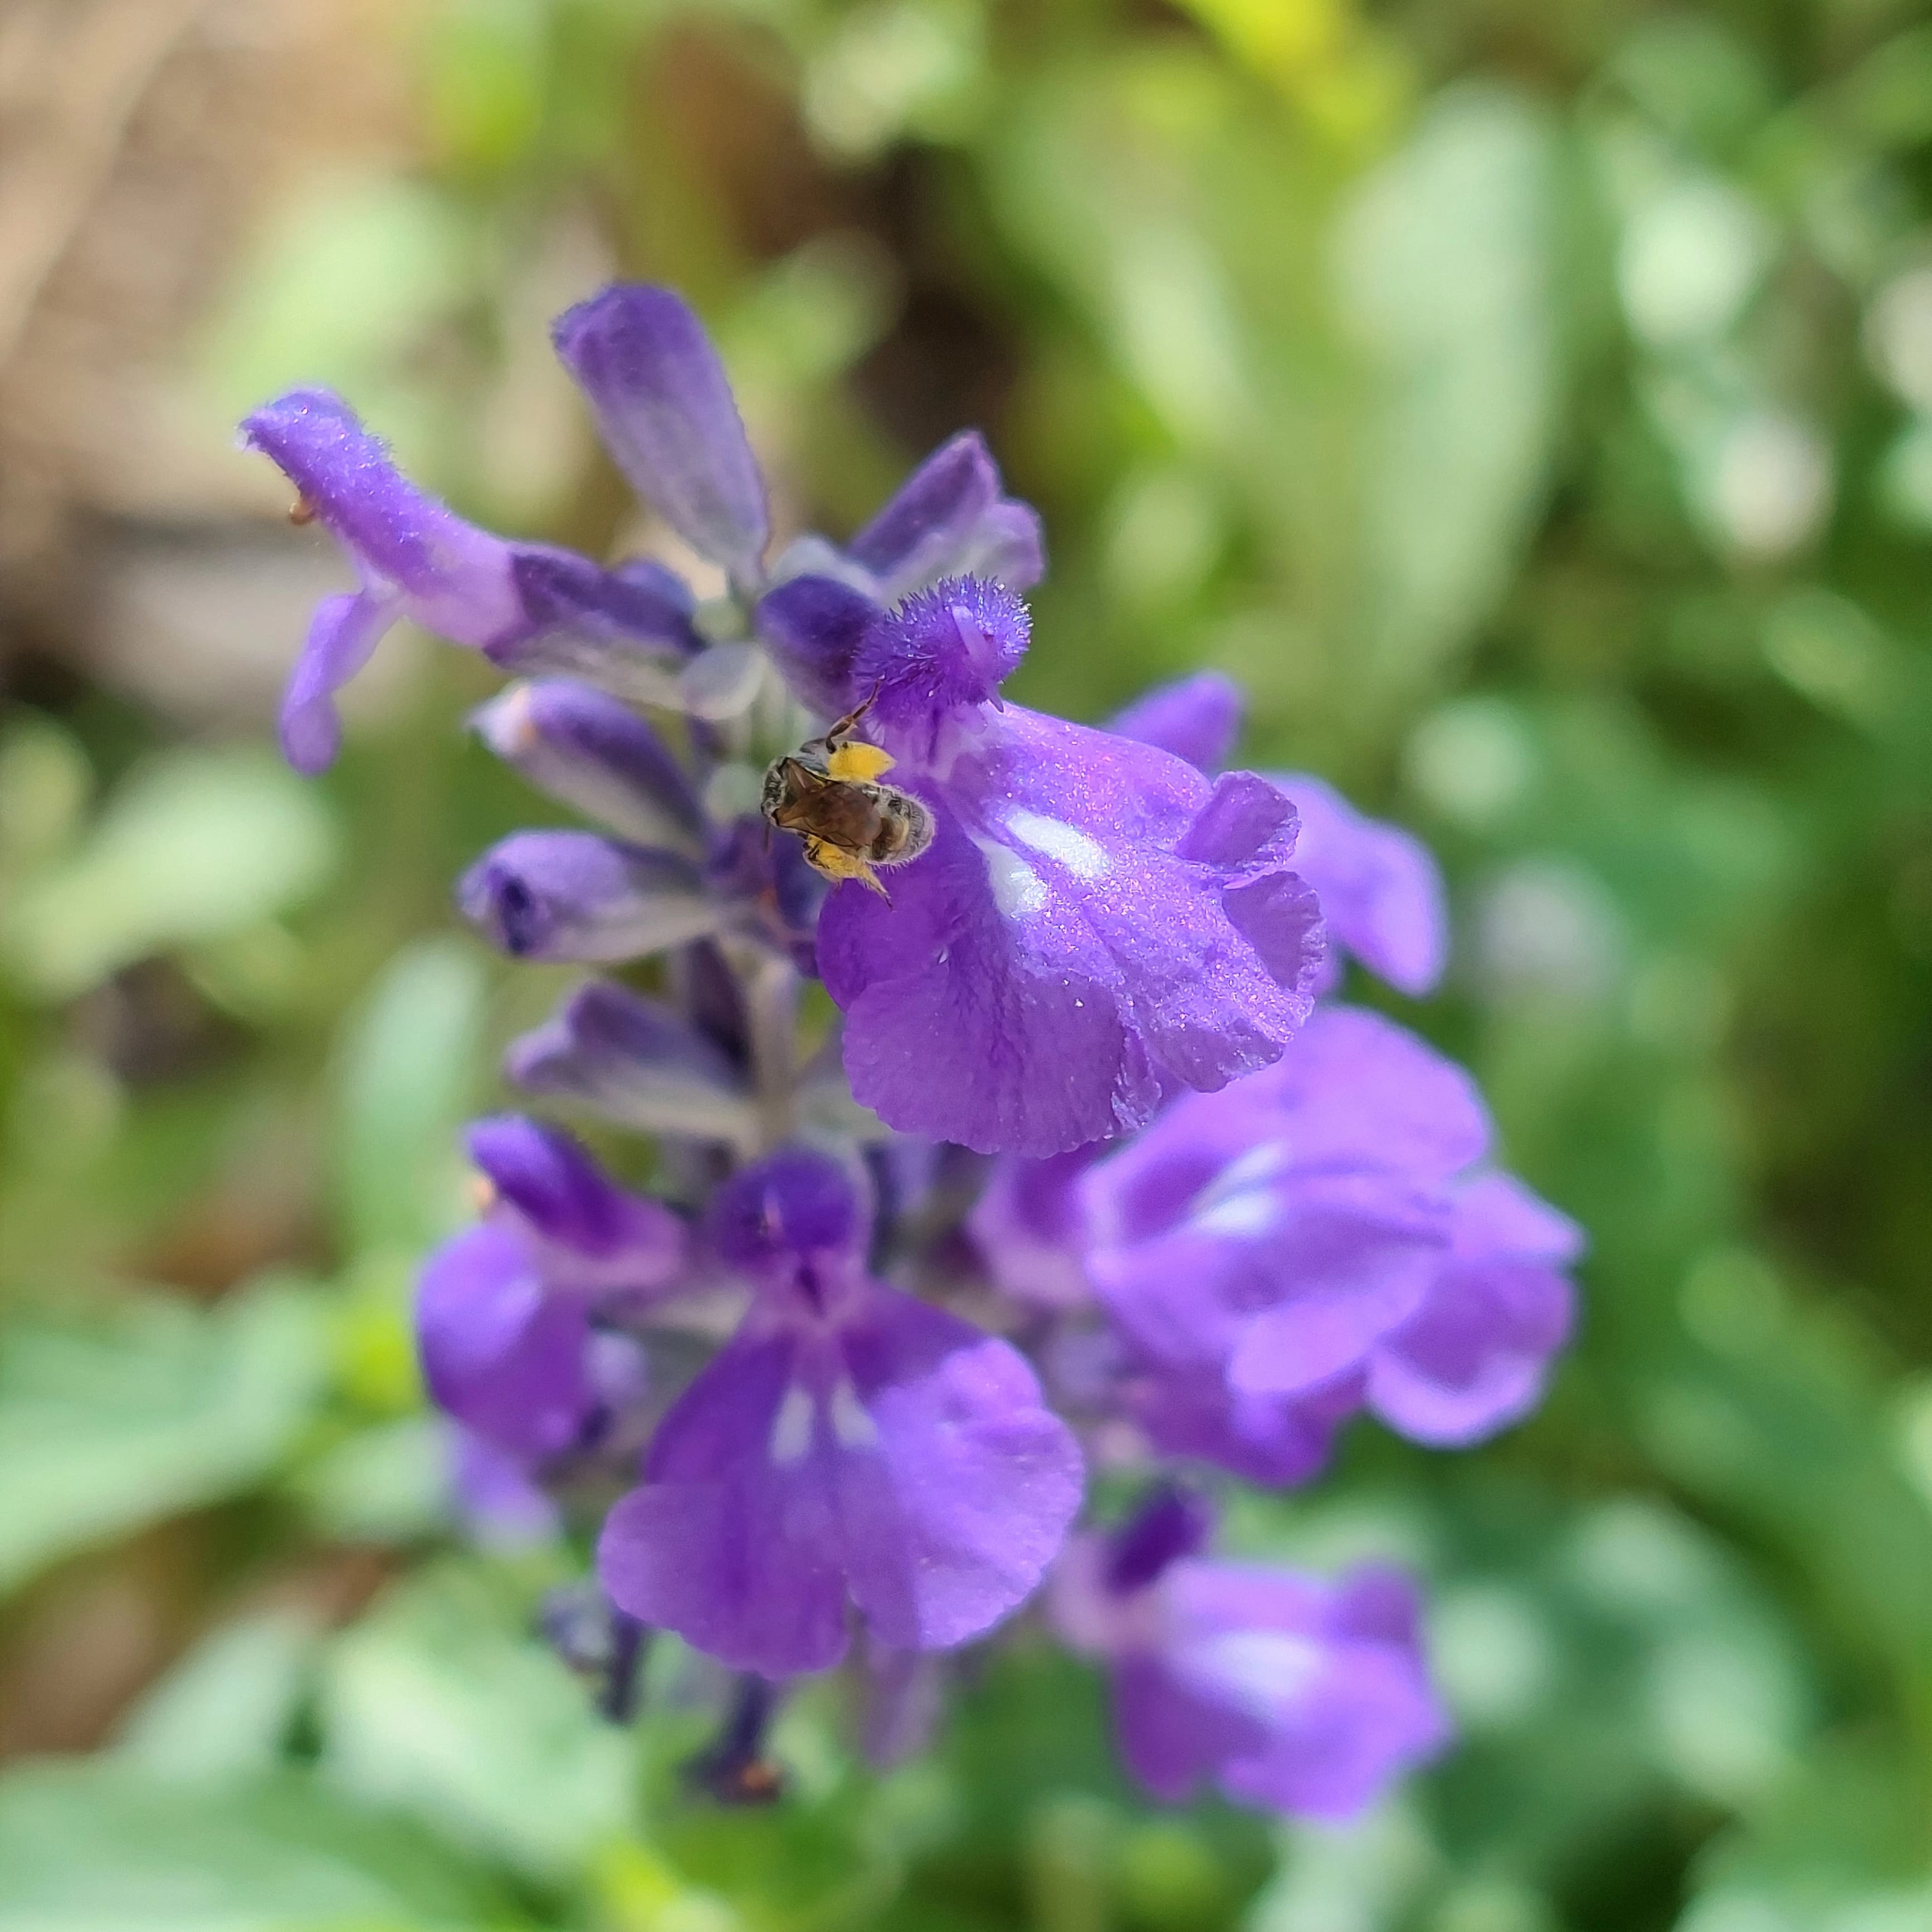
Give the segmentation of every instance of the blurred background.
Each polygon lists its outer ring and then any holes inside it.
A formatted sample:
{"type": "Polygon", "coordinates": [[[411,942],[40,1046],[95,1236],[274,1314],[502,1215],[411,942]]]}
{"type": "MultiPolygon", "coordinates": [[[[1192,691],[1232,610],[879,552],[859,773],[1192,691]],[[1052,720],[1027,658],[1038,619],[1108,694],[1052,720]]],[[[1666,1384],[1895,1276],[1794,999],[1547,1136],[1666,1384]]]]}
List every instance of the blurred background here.
{"type": "Polygon", "coordinates": [[[1911,1932],[1932,1924],[1932,38],[1912,0],[0,0],[0,1932],[574,1927],[593,1932],[1911,1932]],[[929,445],[979,424],[1053,544],[1021,696],[1096,719],[1154,680],[1210,663],[1252,691],[1247,763],[1316,770],[1430,839],[1451,875],[1457,950],[1446,994],[1399,1014],[1475,1067],[1520,1170],[1592,1231],[1583,1334],[1540,1417],[1480,1453],[1432,1456],[1358,1425],[1332,1478],[1236,1511],[1234,1546],[1322,1564],[1374,1550],[1420,1569],[1462,1748],[1375,1818],[1344,1832],[1143,1807],[1112,1769],[1095,1682],[1030,1641],[981,1668],[932,1755],[884,1778],[854,1764],[835,1686],[800,1698],[780,1727],[793,1796],[776,1811],[722,1814],[678,1795],[703,1715],[663,1697],[634,1741],[601,1724],[530,1624],[562,1557],[470,1550],[447,1518],[442,1442],[416,1388],[406,1316],[412,1257],[465,1214],[455,1124],[494,1103],[500,1043],[548,1008],[564,976],[500,965],[453,920],[449,882],[486,841],[548,814],[459,728],[488,683],[463,655],[398,639],[352,694],[350,750],[325,782],[298,782],[272,753],[273,705],[313,603],[344,568],[232,433],[243,410],[296,380],[340,386],[421,478],[484,522],[592,549],[657,543],[601,457],[544,338],[548,317],[614,273],[676,283],[715,326],[778,494],[780,526],[848,532],[929,445]]]}

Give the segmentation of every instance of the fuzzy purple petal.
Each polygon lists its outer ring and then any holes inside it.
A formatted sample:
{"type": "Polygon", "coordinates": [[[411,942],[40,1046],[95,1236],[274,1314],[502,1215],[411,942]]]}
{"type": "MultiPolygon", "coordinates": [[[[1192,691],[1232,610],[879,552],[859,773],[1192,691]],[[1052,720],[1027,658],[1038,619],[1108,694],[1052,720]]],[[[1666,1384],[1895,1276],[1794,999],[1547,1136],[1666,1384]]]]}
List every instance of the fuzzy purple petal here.
{"type": "Polygon", "coordinates": [[[1297,863],[1321,901],[1331,940],[1399,990],[1414,997],[1426,994],[1439,982],[1446,962],[1449,934],[1445,893],[1439,868],[1423,843],[1400,827],[1360,814],[1330,786],[1306,774],[1278,775],[1274,780],[1295,802],[1303,818],[1297,863]]]}
{"type": "Polygon", "coordinates": [[[1326,1466],[1340,1424],[1361,1402],[1359,1381],[1340,1380],[1302,1400],[1246,1394],[1231,1389],[1220,1367],[1174,1369],[1160,1364],[1129,1381],[1126,1406],[1155,1448],[1166,1456],[1199,1460],[1266,1486],[1285,1487],[1304,1484],[1326,1466]]]}
{"type": "Polygon", "coordinates": [[[1223,674],[1210,670],[1184,677],[1148,692],[1112,719],[1107,728],[1118,734],[1166,750],[1211,776],[1225,764],[1240,730],[1246,701],[1241,686],[1223,674]]]}
{"type": "Polygon", "coordinates": [[[242,424],[244,442],[270,457],[295,484],[302,501],[350,555],[368,590],[422,626],[454,641],[480,649],[521,626],[524,612],[512,578],[512,546],[470,524],[406,480],[394,467],[384,443],[368,431],[342,398],[325,389],[290,391],[252,413],[242,424]]]}
{"type": "Polygon", "coordinates": [[[567,311],[553,326],[558,356],[592,405],[604,442],[628,481],[699,553],[747,578],[756,575],[770,535],[764,482],[749,445],[722,364],[694,313],[670,290],[648,285],[617,284],[567,311]]]}

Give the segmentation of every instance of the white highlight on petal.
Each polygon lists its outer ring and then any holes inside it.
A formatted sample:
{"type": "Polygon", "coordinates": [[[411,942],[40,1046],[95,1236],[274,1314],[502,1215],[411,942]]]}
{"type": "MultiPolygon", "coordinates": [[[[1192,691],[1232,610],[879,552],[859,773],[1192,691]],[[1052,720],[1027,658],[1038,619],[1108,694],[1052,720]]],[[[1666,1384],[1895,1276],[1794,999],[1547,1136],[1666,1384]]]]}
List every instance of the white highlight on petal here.
{"type": "Polygon", "coordinates": [[[832,1435],[842,1448],[852,1450],[868,1449],[876,1445],[879,1432],[873,1418],[862,1405],[850,1379],[842,1378],[833,1387],[829,1406],[832,1435]]]}
{"type": "Polygon", "coordinates": [[[1016,806],[1003,814],[1002,824],[1013,838],[1062,865],[1082,880],[1096,880],[1106,875],[1111,869],[1111,859],[1104,846],[1069,823],[1016,806]]]}
{"type": "Polygon", "coordinates": [[[808,1390],[795,1384],[788,1388],[775,1418],[769,1442],[770,1460],[777,1466],[788,1466],[802,1460],[812,1448],[817,1407],[808,1390]]]}
{"type": "Polygon", "coordinates": [[[1224,1694],[1230,1694],[1252,1714],[1266,1718],[1298,1696],[1322,1666],[1322,1648],[1311,1639],[1281,1631],[1228,1631],[1189,1646],[1188,1664],[1202,1676],[1211,1677],[1224,1694]]]}
{"type": "Polygon", "coordinates": [[[1292,1153],[1286,1142],[1276,1140],[1252,1148],[1228,1166],[1197,1196],[1191,1205],[1188,1225],[1193,1232],[1232,1238],[1252,1238],[1268,1232],[1277,1218],[1280,1205],[1273,1185],[1289,1165],[1292,1153]]]}
{"type": "Polygon", "coordinates": [[[1006,847],[975,837],[974,842],[983,854],[987,866],[989,886],[997,910],[1010,921],[1030,916],[1044,909],[1048,897],[1045,881],[1021,858],[1006,847]]]}

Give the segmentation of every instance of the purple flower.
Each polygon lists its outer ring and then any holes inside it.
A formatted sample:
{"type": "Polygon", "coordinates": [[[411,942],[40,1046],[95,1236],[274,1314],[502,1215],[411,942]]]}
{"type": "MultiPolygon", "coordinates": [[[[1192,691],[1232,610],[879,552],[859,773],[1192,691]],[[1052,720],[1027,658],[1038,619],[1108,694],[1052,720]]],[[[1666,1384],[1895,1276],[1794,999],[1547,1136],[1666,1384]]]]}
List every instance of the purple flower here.
{"type": "Polygon", "coordinates": [[[1210,670],[1194,674],[1152,689],[1112,719],[1108,728],[1121,735],[1156,746],[1184,760],[1211,777],[1223,767],[1240,734],[1245,710],[1245,696],[1240,686],[1223,674],[1210,670]]]}
{"type": "Polygon", "coordinates": [[[1576,1230],[1515,1183],[1475,1167],[1489,1145],[1488,1118],[1468,1076],[1393,1023],[1359,1009],[1324,1007],[1278,1066],[1218,1095],[1184,1097],[1130,1145],[1097,1163],[1080,1183],[1087,1276],[1136,1360],[1133,1406],[1154,1442],[1168,1453],[1204,1456],[1258,1480],[1296,1481],[1318,1468],[1338,1423],[1365,1405],[1397,1430],[1436,1444],[1474,1441],[1527,1412],[1570,1324],[1571,1288],[1560,1270],[1580,1250],[1576,1230]]]}
{"type": "Polygon", "coordinates": [[[471,1153],[493,1190],[486,1217],[435,1251],[422,1270],[416,1309],[418,1341],[426,1383],[439,1406],[490,1445],[526,1460],[544,1459],[576,1445],[601,1407],[615,1363],[602,1360],[591,1325],[596,1309],[647,1300],[683,1279],[686,1247],[684,1225],[665,1208],[616,1187],[576,1142],[558,1129],[517,1115],[478,1121],[470,1131],[471,1153]]]}
{"type": "Polygon", "coordinates": [[[665,288],[616,284],[567,311],[552,327],[557,356],[592,404],[603,440],[628,482],[700,554],[725,567],[736,580],[756,580],[770,532],[765,488],[721,362],[693,311],[665,288]]]}
{"type": "MultiPolygon", "coordinates": [[[[1448,938],[1444,892],[1439,868],[1422,842],[1398,826],[1358,812],[1328,783],[1309,774],[1270,774],[1268,777],[1294,801],[1301,823],[1294,853],[1297,869],[1319,900],[1330,949],[1317,990],[1326,992],[1340,981],[1340,954],[1352,954],[1396,988],[1415,998],[1432,990],[1443,973],[1448,938]]],[[[1221,768],[1239,734],[1245,701],[1240,687],[1222,674],[1207,670],[1151,690],[1112,720],[1110,729],[1182,757],[1210,776],[1221,768]]]]}
{"type": "Polygon", "coordinates": [[[705,892],[703,876],[692,862],[675,854],[622,843],[585,830],[520,832],[501,842],[476,862],[458,884],[458,900],[465,915],[503,951],[518,958],[611,963],[643,957],[710,934],[719,926],[724,909],[705,892]]]}
{"type": "Polygon", "coordinates": [[[280,729],[285,754],[298,770],[313,773],[332,762],[340,740],[333,694],[362,668],[388,628],[404,617],[512,668],[626,660],[675,693],[676,662],[698,646],[690,628],[688,595],[658,566],[632,575],[604,572],[584,559],[539,546],[513,545],[477,529],[406,482],[345,402],[327,390],[293,390],[252,413],[242,424],[243,440],[274,460],[297,488],[300,509],[319,520],[349,555],[362,582],[358,592],[327,598],[319,607],[284,700],[280,729]]]}
{"type": "Polygon", "coordinates": [[[1003,495],[1000,475],[980,434],[966,430],[935,450],[845,548],[844,558],[866,573],[861,584],[881,604],[889,604],[942,578],[970,575],[994,580],[1016,593],[1030,589],[1045,574],[1044,543],[1039,515],[1029,505],[1003,495]]]}
{"type": "Polygon", "coordinates": [[[1315,898],[1286,864],[1294,844],[1294,813],[1279,791],[1247,773],[1210,783],[1185,762],[1150,746],[1000,703],[998,687],[1027,647],[1025,610],[998,584],[955,579],[862,623],[850,592],[808,578],[773,592],[760,610],[782,666],[807,702],[848,708],[869,698],[872,734],[898,762],[892,777],[931,806],[938,828],[931,850],[893,874],[891,898],[835,889],[820,918],[818,960],[828,990],[846,1014],[845,1063],[855,1096],[897,1130],[984,1150],[1045,1156],[1132,1130],[1178,1088],[1213,1090],[1276,1060],[1306,1015],[1322,940],[1315,898]]]}
{"type": "Polygon", "coordinates": [[[700,802],[687,774],[651,727],[616,697],[566,679],[547,679],[514,685],[478,710],[471,722],[490,750],[540,790],[634,842],[694,854],[702,850],[706,826],[700,802]]]}
{"type": "Polygon", "coordinates": [[[846,1652],[849,1603],[880,1643],[904,1652],[946,1648],[984,1632],[1030,1593],[1057,1550],[1081,1498],[1082,1459],[1070,1432],[1044,1406],[1034,1372],[1010,1345],[866,1276],[862,1262],[869,1220],[844,1167],[826,1156],[793,1150],[741,1171],[714,1197],[709,1228],[717,1260],[751,1285],[753,1300],[737,1335],[697,1378],[662,1422],[646,1460],[644,1483],[610,1512],[598,1548],[598,1569],[612,1600],[644,1623],[668,1628],[729,1665],[776,1678],[829,1666],[846,1652]]]}
{"type": "Polygon", "coordinates": [[[1072,1647],[1105,1661],[1112,1678],[1117,1738],[1130,1770],[1156,1798],[1177,1803],[1209,1781],[1238,1803],[1298,1817],[1342,1822],[1370,1807],[1396,1778],[1436,1754],[1450,1738],[1449,1721],[1428,1678],[1412,1586],[1396,1571],[1364,1565],[1334,1583],[1274,1566],[1216,1562],[1200,1556],[1210,1526],[1200,1506],[1172,1493],[1160,1496],[1114,1536],[1075,1538],[1054,1571],[1049,1611],[1059,1633],[1072,1647]]]}
{"type": "MultiPolygon", "coordinates": [[[[1272,779],[1294,801],[1301,822],[1296,863],[1319,899],[1332,947],[1355,956],[1384,981],[1413,998],[1426,994],[1438,984],[1446,962],[1449,927],[1440,868],[1421,842],[1397,826],[1360,814],[1329,784],[1307,774],[1271,774],[1272,779]]],[[[1339,980],[1339,961],[1331,952],[1321,991],[1339,980]]]]}

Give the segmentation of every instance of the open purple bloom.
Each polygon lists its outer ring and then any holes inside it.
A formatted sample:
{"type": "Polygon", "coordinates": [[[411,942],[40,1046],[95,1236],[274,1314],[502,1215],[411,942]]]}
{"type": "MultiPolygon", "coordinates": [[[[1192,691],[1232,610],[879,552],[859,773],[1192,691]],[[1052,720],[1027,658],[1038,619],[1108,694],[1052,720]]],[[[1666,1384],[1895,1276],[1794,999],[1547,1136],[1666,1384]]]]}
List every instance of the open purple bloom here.
{"type": "Polygon", "coordinates": [[[1367,1809],[1397,1777],[1438,1753],[1450,1735],[1446,1714],[1430,1683],[1420,1640],[1414,1589],[1398,1572],[1365,1564],[1335,1582],[1273,1566],[1218,1562],[1199,1556],[1210,1526],[1204,1510],[1187,1498],[1163,1493],[1114,1535],[1075,1538],[1054,1571],[1049,1610],[1059,1633],[1072,1647],[1105,1661],[1112,1678],[1117,1736],[1129,1769],[1157,1798],[1177,1803],[1210,1781],[1237,1803],[1298,1817],[1342,1822],[1367,1809]]]}
{"type": "Polygon", "coordinates": [[[1333,950],[1322,990],[1339,978],[1339,952],[1350,953],[1396,989],[1415,998],[1430,992],[1439,982],[1446,962],[1449,928],[1442,878],[1435,860],[1420,840],[1400,827],[1358,812],[1333,787],[1308,774],[1270,774],[1271,778],[1294,802],[1302,826],[1296,854],[1298,866],[1318,896],[1333,950]]]}
{"type": "MultiPolygon", "coordinates": [[[[1414,998],[1432,990],[1441,978],[1448,949],[1448,919],[1441,872],[1425,845],[1402,828],[1358,812],[1328,783],[1306,773],[1268,775],[1295,802],[1301,826],[1294,852],[1297,868],[1319,900],[1329,945],[1318,989],[1325,992],[1339,981],[1341,954],[1352,954],[1391,985],[1414,998]]],[[[1240,686],[1222,674],[1205,670],[1154,688],[1115,717],[1109,729],[1182,757],[1210,776],[1221,770],[1239,734],[1245,702],[1240,686]]]]}
{"type": "Polygon", "coordinates": [[[835,889],[820,920],[818,958],[829,992],[846,1013],[845,1064],[855,1096],[896,1130],[984,1150],[1045,1156],[1131,1131],[1180,1087],[1210,1091],[1276,1060],[1308,1012],[1322,938],[1314,897],[1286,864],[1295,839],[1293,808],[1272,786],[1238,772],[1212,784],[1182,760],[1150,746],[1000,703],[998,686],[1027,647],[1024,607],[997,584],[952,580],[868,620],[853,592],[803,578],[765,598],[760,617],[786,675],[808,703],[844,710],[868,699],[871,735],[898,761],[892,778],[929,805],[938,829],[930,850],[892,874],[890,903],[858,890],[835,889]]]}
{"type": "Polygon", "coordinates": [[[776,1678],[830,1666],[845,1653],[850,1606],[879,1642],[902,1652],[946,1648],[981,1634],[1030,1594],[1059,1546],[1082,1496],[1082,1458],[1070,1432],[1046,1408],[1032,1371],[1011,1346],[866,1276],[862,1264],[868,1219],[846,1170],[829,1156],[793,1150],[741,1171],[714,1198],[709,1228],[717,1260],[752,1285],[754,1298],[738,1334],[688,1388],[660,1424],[639,1486],[612,1510],[598,1547],[598,1570],[614,1601],[644,1623],[668,1628],[730,1665],[776,1678]]]}
{"type": "Polygon", "coordinates": [[[1211,777],[1225,766],[1241,729],[1246,697],[1240,685],[1222,673],[1209,670],[1189,675],[1150,690],[1112,718],[1108,728],[1121,735],[1159,748],[1186,760],[1211,777]]]}
{"type": "Polygon", "coordinates": [[[1532,1406],[1570,1324],[1570,1289],[1559,1269],[1579,1251],[1574,1228],[1514,1182],[1476,1168],[1490,1142],[1487,1116],[1468,1076],[1401,1028],[1369,1012],[1336,1006],[1321,1010],[1279,1065],[1219,1095],[1184,1096],[1130,1144],[1096,1165],[1080,1183],[1088,1279],[1135,1359],[1136,1411],[1156,1443],[1172,1454],[1203,1456],[1258,1480],[1298,1480],[1320,1465],[1334,1426],[1364,1405],[1419,1440],[1467,1442],[1493,1432],[1532,1406]]]}
{"type": "Polygon", "coordinates": [[[611,1364],[598,1360],[591,1317],[600,1304],[625,1305],[658,1294],[682,1280],[687,1246],[684,1226],[668,1209],[616,1187],[575,1141],[558,1129],[518,1115],[478,1121],[470,1131],[471,1153],[493,1190],[486,1217],[437,1250],[424,1264],[416,1306],[418,1340],[425,1380],[437,1405],[482,1439],[524,1459],[543,1459],[576,1444],[601,1406],[611,1364]]]}
{"type": "Polygon", "coordinates": [[[690,627],[688,596],[660,566],[613,573],[563,550],[508,543],[470,524],[401,477],[383,447],[340,398],[325,389],[296,389],[265,405],[244,420],[244,441],[269,456],[296,485],[300,507],[323,524],[352,560],[362,584],[358,592],[327,598],[319,608],[284,698],[280,723],[284,752],[297,769],[313,773],[333,761],[340,738],[333,695],[362,667],[393,624],[406,618],[510,668],[581,667],[601,657],[616,664],[626,658],[675,694],[677,663],[698,646],[690,627]]]}

